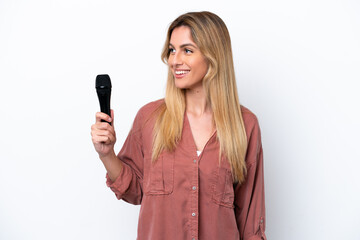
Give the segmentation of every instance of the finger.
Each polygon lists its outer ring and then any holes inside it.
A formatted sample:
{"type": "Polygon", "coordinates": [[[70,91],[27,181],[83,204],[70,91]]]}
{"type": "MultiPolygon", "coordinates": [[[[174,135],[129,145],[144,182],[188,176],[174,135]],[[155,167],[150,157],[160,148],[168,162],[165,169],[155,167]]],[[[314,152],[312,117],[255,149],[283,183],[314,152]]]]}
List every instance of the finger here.
{"type": "Polygon", "coordinates": [[[111,136],[112,138],[116,138],[116,134],[113,127],[110,127],[108,123],[98,123],[93,125],[91,131],[91,135],[94,136],[98,135],[99,136],[111,136]],[[100,124],[100,128],[99,126],[100,124]]]}
{"type": "Polygon", "coordinates": [[[93,131],[100,130],[108,130],[114,132],[115,132],[114,127],[109,124],[106,122],[97,122],[91,126],[91,130],[93,131]]]}
{"type": "Polygon", "coordinates": [[[104,131],[96,134],[92,134],[92,139],[94,143],[98,143],[111,144],[115,144],[116,140],[116,136],[108,133],[109,132],[104,131]]]}
{"type": "Polygon", "coordinates": [[[109,143],[109,137],[105,136],[96,136],[92,138],[92,140],[94,144],[99,143],[103,143],[107,144],[108,141],[109,143]]]}
{"type": "Polygon", "coordinates": [[[114,131],[112,127],[111,126],[110,127],[108,123],[104,122],[97,122],[91,126],[91,131],[105,130],[114,131]]]}
{"type": "Polygon", "coordinates": [[[110,116],[102,112],[97,112],[96,115],[96,122],[101,122],[101,120],[104,120],[108,122],[112,122],[110,121],[112,120],[110,116]]]}
{"type": "Polygon", "coordinates": [[[105,136],[109,137],[113,139],[115,136],[113,132],[106,130],[100,130],[93,132],[93,135],[96,136],[105,136]]]}
{"type": "Polygon", "coordinates": [[[94,144],[98,143],[107,144],[115,144],[116,140],[116,136],[112,134],[109,134],[109,132],[105,132],[93,131],[92,133],[91,131],[92,140],[94,144]]]}
{"type": "Polygon", "coordinates": [[[114,112],[112,108],[111,110],[111,124],[113,127],[114,119],[114,112]]]}
{"type": "MultiPolygon", "coordinates": [[[[94,128],[93,130],[92,128],[91,135],[93,137],[98,137],[96,136],[103,137],[108,137],[112,140],[111,141],[115,143],[116,141],[116,135],[114,130],[113,129],[107,130],[109,129],[102,129],[94,128]]],[[[108,125],[110,124],[106,123],[104,123],[108,125]]]]}
{"type": "Polygon", "coordinates": [[[104,142],[106,143],[104,144],[115,144],[116,140],[116,137],[113,135],[108,135],[108,140],[104,142]]]}
{"type": "Polygon", "coordinates": [[[100,123],[96,123],[98,129],[112,131],[110,132],[115,132],[114,127],[106,122],[98,122],[100,123]]]}

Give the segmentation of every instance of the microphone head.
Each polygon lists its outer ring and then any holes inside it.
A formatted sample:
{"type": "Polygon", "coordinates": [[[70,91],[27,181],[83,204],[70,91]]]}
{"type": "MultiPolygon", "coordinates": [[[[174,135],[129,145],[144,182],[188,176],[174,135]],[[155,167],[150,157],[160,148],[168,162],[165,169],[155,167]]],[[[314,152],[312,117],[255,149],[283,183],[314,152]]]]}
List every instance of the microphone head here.
{"type": "Polygon", "coordinates": [[[111,81],[109,75],[105,74],[101,74],[103,75],[97,75],[96,80],[96,88],[105,89],[105,88],[110,89],[111,89],[112,85],[111,86],[111,81]]]}

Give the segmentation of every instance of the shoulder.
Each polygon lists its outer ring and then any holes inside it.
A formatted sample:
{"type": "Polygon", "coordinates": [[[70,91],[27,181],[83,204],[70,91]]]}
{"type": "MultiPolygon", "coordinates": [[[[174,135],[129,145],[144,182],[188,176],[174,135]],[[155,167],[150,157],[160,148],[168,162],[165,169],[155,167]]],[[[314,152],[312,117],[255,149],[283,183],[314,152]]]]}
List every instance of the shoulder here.
{"type": "Polygon", "coordinates": [[[249,124],[251,125],[259,122],[258,121],[258,120],[256,115],[250,110],[246,107],[242,105],[241,106],[241,112],[244,122],[245,125],[249,124]]]}
{"type": "Polygon", "coordinates": [[[163,104],[164,104],[164,99],[158,99],[160,100],[153,101],[146,104],[139,109],[138,114],[139,116],[139,114],[143,116],[147,116],[153,113],[163,104]]]}
{"type": "Polygon", "coordinates": [[[245,128],[248,138],[250,138],[250,136],[254,131],[259,132],[260,132],[260,128],[258,119],[256,115],[250,110],[244,106],[242,104],[241,106],[241,112],[245,127],[245,128]]]}
{"type": "Polygon", "coordinates": [[[146,104],[141,107],[138,111],[133,122],[132,129],[132,133],[138,136],[139,139],[142,139],[141,135],[150,136],[151,136],[153,127],[155,123],[155,119],[154,117],[157,109],[164,103],[164,99],[158,99],[160,100],[153,101],[146,104]]]}
{"type": "Polygon", "coordinates": [[[156,114],[157,109],[159,109],[159,107],[163,105],[164,101],[164,99],[158,99],[160,100],[153,101],[146,104],[141,107],[138,111],[135,118],[134,123],[133,125],[141,128],[146,123],[154,123],[154,117],[156,114]]]}

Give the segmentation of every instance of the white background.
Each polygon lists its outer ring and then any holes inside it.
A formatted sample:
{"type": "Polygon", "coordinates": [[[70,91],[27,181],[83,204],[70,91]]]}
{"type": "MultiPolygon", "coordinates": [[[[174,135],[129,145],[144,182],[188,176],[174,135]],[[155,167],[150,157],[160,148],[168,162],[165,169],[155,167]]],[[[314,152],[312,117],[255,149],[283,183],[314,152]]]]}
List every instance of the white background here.
{"type": "Polygon", "coordinates": [[[166,68],[159,58],[168,26],[178,15],[190,11],[210,10],[216,13],[225,21],[231,33],[240,100],[258,116],[262,131],[265,165],[267,224],[268,240],[340,239],[359,240],[360,210],[359,140],[360,130],[359,92],[360,70],[360,4],[358,0],[240,1],[137,1],[11,0],[0,0],[0,101],[1,107],[0,130],[0,240],[126,239],[135,239],[139,207],[117,200],[105,183],[105,170],[92,146],[90,134],[90,127],[99,108],[95,87],[95,75],[105,73],[110,75],[113,85],[112,97],[117,135],[116,152],[120,149],[138,109],[146,103],[164,97],[166,68]]]}

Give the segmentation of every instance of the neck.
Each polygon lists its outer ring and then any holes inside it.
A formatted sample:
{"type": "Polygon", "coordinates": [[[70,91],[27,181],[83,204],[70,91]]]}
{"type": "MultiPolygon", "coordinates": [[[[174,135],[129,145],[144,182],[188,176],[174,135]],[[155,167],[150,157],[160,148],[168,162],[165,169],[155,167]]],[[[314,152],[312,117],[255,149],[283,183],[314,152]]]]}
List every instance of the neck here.
{"type": "Polygon", "coordinates": [[[185,94],[186,102],[186,112],[200,117],[201,116],[208,113],[211,113],[211,107],[207,101],[203,86],[192,89],[187,89],[185,94]]]}

